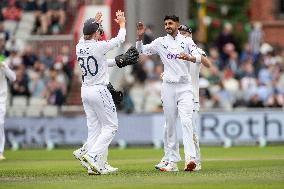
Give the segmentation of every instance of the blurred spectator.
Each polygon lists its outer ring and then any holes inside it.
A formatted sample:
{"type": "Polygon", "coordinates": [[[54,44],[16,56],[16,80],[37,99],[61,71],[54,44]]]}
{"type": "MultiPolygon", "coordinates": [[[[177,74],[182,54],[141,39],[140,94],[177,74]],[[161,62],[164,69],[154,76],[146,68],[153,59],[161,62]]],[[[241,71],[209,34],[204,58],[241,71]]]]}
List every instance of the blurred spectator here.
{"type": "Polygon", "coordinates": [[[66,45],[61,48],[61,53],[56,59],[56,64],[60,64],[62,68],[62,69],[66,74],[69,80],[71,80],[73,74],[72,59],[70,51],[68,45],[67,47],[66,45]]]}
{"type": "Polygon", "coordinates": [[[226,23],[223,30],[219,35],[216,40],[216,45],[218,48],[219,52],[221,56],[222,61],[226,61],[228,57],[229,56],[224,53],[224,48],[226,44],[230,43],[233,44],[234,48],[238,47],[236,40],[232,32],[233,31],[233,27],[231,23],[226,23]]]}
{"type": "Polygon", "coordinates": [[[47,0],[47,16],[49,28],[49,33],[56,34],[57,34],[63,29],[65,22],[66,18],[66,14],[64,10],[64,1],[53,0],[49,0],[48,2],[47,0]]]}
{"type": "Polygon", "coordinates": [[[43,97],[43,93],[45,88],[45,84],[43,78],[41,78],[41,76],[39,72],[34,71],[30,73],[30,83],[29,81],[28,86],[30,93],[30,95],[33,97],[43,97]]]}
{"type": "Polygon", "coordinates": [[[0,22],[0,35],[2,39],[3,37],[5,41],[8,41],[9,39],[9,32],[5,30],[4,25],[4,24],[1,20],[0,22]]]}
{"type": "Polygon", "coordinates": [[[46,68],[50,69],[52,66],[53,68],[53,66],[55,62],[53,55],[53,51],[52,47],[46,47],[46,48],[43,55],[42,55],[40,59],[42,63],[46,66],[46,68]]]}
{"type": "Polygon", "coordinates": [[[20,7],[17,7],[16,2],[15,0],[11,0],[8,2],[8,6],[3,8],[2,11],[3,16],[5,20],[9,20],[18,21],[21,19],[22,9],[21,11],[20,7]]]}
{"type": "Polygon", "coordinates": [[[38,34],[47,34],[48,32],[48,24],[49,26],[47,15],[46,16],[47,9],[47,5],[46,1],[42,0],[44,1],[36,1],[36,4],[34,8],[35,8],[34,12],[35,18],[35,23],[33,31],[33,33],[38,34]]]}
{"type": "Polygon", "coordinates": [[[228,54],[229,56],[229,57],[226,64],[226,68],[230,69],[230,71],[231,69],[233,73],[238,73],[239,64],[238,53],[236,51],[232,51],[228,54]]]}
{"type": "Polygon", "coordinates": [[[14,67],[16,71],[16,80],[11,86],[11,95],[14,96],[24,96],[29,97],[30,95],[28,87],[29,79],[26,73],[26,71],[24,65],[20,64],[15,67],[14,67]]]}
{"type": "Polygon", "coordinates": [[[38,2],[40,1],[36,0],[25,0],[27,1],[23,2],[23,9],[26,11],[36,11],[38,8],[38,2]]]}
{"type": "Polygon", "coordinates": [[[145,30],[145,34],[143,40],[143,44],[149,44],[154,40],[153,29],[153,25],[147,25],[145,30]]]}
{"type": "Polygon", "coordinates": [[[142,55],[140,57],[140,62],[143,62],[143,67],[145,71],[147,74],[147,78],[153,78],[155,74],[154,75],[155,64],[151,57],[142,55]]]}
{"type": "Polygon", "coordinates": [[[270,64],[260,70],[258,77],[258,78],[260,82],[261,83],[266,85],[270,84],[271,81],[274,80],[277,73],[276,73],[277,71],[276,66],[274,64],[270,64]]]}
{"type": "Polygon", "coordinates": [[[6,50],[5,45],[6,40],[5,39],[5,35],[2,33],[0,33],[0,55],[2,55],[6,57],[8,57],[10,53],[8,53],[10,52],[6,50]]]}
{"type": "Polygon", "coordinates": [[[223,84],[225,89],[233,95],[236,94],[236,93],[239,89],[239,84],[238,80],[234,78],[234,75],[232,71],[231,70],[227,70],[225,74],[224,72],[224,79],[223,84]]]}
{"type": "Polygon", "coordinates": [[[37,55],[33,52],[33,50],[31,46],[27,45],[24,50],[23,53],[22,57],[23,61],[23,64],[27,67],[32,67],[34,64],[38,59],[37,55]]]}
{"type": "MultiPolygon", "coordinates": [[[[143,64],[140,63],[138,64],[133,65],[133,68],[132,73],[135,78],[135,80],[141,83],[144,83],[147,78],[147,73],[143,65],[143,64]]],[[[139,61],[145,61],[146,59],[145,60],[143,59],[139,61]]]]}
{"type": "Polygon", "coordinates": [[[220,74],[219,71],[215,65],[212,65],[209,69],[210,71],[208,76],[207,77],[208,80],[210,84],[214,85],[219,83],[221,80],[220,74]]]}
{"type": "Polygon", "coordinates": [[[255,60],[256,56],[258,56],[260,50],[260,46],[263,41],[264,33],[262,30],[262,26],[260,22],[255,22],[253,25],[253,30],[250,32],[249,37],[249,43],[253,53],[254,57],[255,60]]]}
{"type": "Polygon", "coordinates": [[[264,107],[264,106],[258,95],[259,94],[255,94],[251,96],[248,103],[248,107],[253,108],[259,108],[264,107]]]}
{"type": "Polygon", "coordinates": [[[57,71],[53,68],[51,68],[50,71],[50,78],[47,83],[43,94],[44,96],[47,100],[49,104],[54,105],[61,105],[64,103],[65,99],[66,91],[66,87],[61,83],[56,79],[58,79],[57,76],[58,76],[57,71]]]}
{"type": "Polygon", "coordinates": [[[220,89],[215,95],[214,94],[212,99],[213,101],[213,107],[216,108],[224,108],[226,109],[231,107],[232,105],[233,98],[232,97],[230,93],[226,90],[225,90],[223,82],[220,82],[219,85],[220,89]]]}
{"type": "Polygon", "coordinates": [[[282,91],[278,88],[277,84],[277,80],[274,80],[271,82],[272,86],[272,90],[271,88],[272,93],[269,96],[267,100],[266,105],[268,107],[283,107],[284,103],[284,96],[282,91]]]}
{"type": "Polygon", "coordinates": [[[240,55],[240,59],[241,63],[242,63],[249,59],[255,60],[254,57],[252,50],[252,49],[249,43],[245,43],[244,47],[240,55]]]}
{"type": "Polygon", "coordinates": [[[210,108],[212,106],[211,95],[209,89],[210,84],[208,80],[202,77],[199,80],[199,92],[200,98],[199,96],[200,102],[201,107],[206,108],[210,108]]]}
{"type": "Polygon", "coordinates": [[[259,102],[260,100],[264,107],[266,101],[267,101],[268,98],[271,93],[270,87],[269,89],[263,82],[262,84],[259,80],[255,80],[258,81],[255,83],[257,83],[256,87],[252,87],[248,89],[248,95],[251,99],[252,100],[255,102],[256,102],[256,98],[259,102]]]}
{"type": "Polygon", "coordinates": [[[212,64],[216,66],[220,69],[221,67],[221,62],[218,50],[217,48],[213,47],[214,48],[210,48],[209,51],[209,57],[208,57],[212,63],[212,64]]]}
{"type": "Polygon", "coordinates": [[[68,86],[69,80],[66,74],[63,69],[63,65],[61,64],[55,64],[53,67],[53,69],[55,69],[57,73],[57,81],[67,86],[68,86]]]}
{"type": "Polygon", "coordinates": [[[67,4],[66,0],[50,0],[46,1],[42,0],[43,1],[37,1],[33,3],[26,4],[26,9],[30,10],[35,11],[35,16],[36,20],[34,28],[33,33],[40,34],[57,34],[61,32],[63,30],[66,19],[66,4],[67,4]]]}
{"type": "Polygon", "coordinates": [[[162,110],[162,103],[160,95],[161,93],[161,88],[162,82],[160,78],[160,77],[163,72],[163,64],[159,64],[155,67],[154,74],[148,81],[145,90],[146,95],[145,104],[145,111],[148,112],[161,112],[162,110]]]}

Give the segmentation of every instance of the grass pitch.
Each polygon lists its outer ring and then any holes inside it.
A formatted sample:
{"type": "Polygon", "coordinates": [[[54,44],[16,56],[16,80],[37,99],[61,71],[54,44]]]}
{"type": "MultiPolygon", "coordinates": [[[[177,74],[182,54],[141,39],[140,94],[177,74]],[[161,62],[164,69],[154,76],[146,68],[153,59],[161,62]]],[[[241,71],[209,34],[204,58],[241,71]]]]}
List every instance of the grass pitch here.
{"type": "Polygon", "coordinates": [[[73,189],[96,188],[121,188],[125,189],[140,188],[147,189],[151,188],[160,189],[166,189],[173,188],[177,189],[190,188],[247,188],[251,189],[258,188],[284,188],[284,146],[273,146],[264,148],[254,147],[235,147],[227,149],[219,147],[202,147],[202,171],[190,173],[182,171],[184,162],[180,162],[179,166],[180,172],[174,173],[170,173],[160,172],[154,169],[154,165],[159,161],[163,154],[163,150],[156,150],[148,148],[140,148],[121,150],[115,149],[111,149],[109,153],[109,162],[114,166],[120,169],[118,173],[111,175],[88,176],[77,160],[73,158],[72,153],[73,149],[48,151],[44,150],[22,150],[14,152],[10,151],[5,152],[7,160],[0,161],[0,189],[34,189],[51,189],[64,188],[73,189]]]}

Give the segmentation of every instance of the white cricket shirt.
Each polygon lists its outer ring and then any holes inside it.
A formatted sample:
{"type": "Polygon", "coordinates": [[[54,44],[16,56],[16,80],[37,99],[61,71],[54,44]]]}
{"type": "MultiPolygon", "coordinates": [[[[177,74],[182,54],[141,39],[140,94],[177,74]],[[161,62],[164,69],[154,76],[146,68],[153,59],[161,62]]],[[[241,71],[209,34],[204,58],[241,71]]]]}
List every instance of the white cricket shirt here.
{"type": "Polygon", "coordinates": [[[136,47],[139,53],[148,55],[155,54],[159,55],[164,65],[164,71],[163,82],[174,83],[191,83],[191,79],[189,71],[189,65],[188,67],[189,62],[184,60],[178,59],[178,55],[183,52],[199,58],[196,58],[200,60],[200,55],[195,44],[191,38],[187,38],[179,33],[178,33],[176,37],[174,38],[169,34],[163,37],[158,38],[149,44],[145,45],[142,44],[142,41],[136,41],[136,47]]]}
{"type": "Polygon", "coordinates": [[[16,76],[14,72],[9,68],[7,62],[3,62],[0,64],[4,64],[4,68],[0,68],[0,104],[2,104],[6,102],[7,96],[7,81],[6,77],[7,78],[12,82],[16,80],[16,76]]]}
{"type": "Polygon", "coordinates": [[[120,46],[125,40],[126,32],[126,28],[121,28],[118,33],[118,35],[110,40],[106,41],[86,40],[85,41],[82,37],[79,42],[76,46],[76,50],[77,60],[80,66],[82,73],[82,85],[86,86],[99,85],[107,85],[109,82],[108,63],[105,54],[109,51],[116,47],[120,46]]]}
{"type": "MultiPolygon", "coordinates": [[[[200,64],[190,62],[189,64],[189,68],[192,82],[193,92],[194,102],[199,103],[199,78],[200,68],[200,64]]],[[[197,49],[201,55],[206,55],[204,51],[201,49],[199,48],[197,49]]]]}

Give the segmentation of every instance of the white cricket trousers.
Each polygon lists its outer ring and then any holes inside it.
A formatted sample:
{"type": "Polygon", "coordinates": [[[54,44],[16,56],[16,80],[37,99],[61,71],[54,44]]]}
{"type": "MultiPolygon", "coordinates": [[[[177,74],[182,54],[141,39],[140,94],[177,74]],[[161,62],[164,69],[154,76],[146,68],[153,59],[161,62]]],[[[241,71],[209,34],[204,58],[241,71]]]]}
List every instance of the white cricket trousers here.
{"type": "Polygon", "coordinates": [[[0,103],[0,153],[4,153],[5,138],[4,127],[4,122],[6,110],[6,104],[4,103],[0,103]]]}
{"type": "MultiPolygon", "coordinates": [[[[199,114],[199,108],[194,108],[193,115],[192,123],[193,125],[193,138],[196,151],[196,162],[199,163],[200,163],[201,159],[201,155],[200,151],[199,140],[197,129],[198,125],[196,124],[198,124],[199,114]]],[[[197,106],[196,104],[198,103],[195,103],[195,106],[197,106]]],[[[198,105],[199,107],[199,104],[198,105]]]]}
{"type": "Polygon", "coordinates": [[[179,116],[181,121],[183,137],[183,142],[184,148],[185,158],[195,158],[196,154],[195,147],[193,139],[193,128],[192,124],[193,104],[193,100],[192,87],[190,83],[185,84],[179,83],[166,83],[162,83],[161,96],[163,104],[163,108],[165,117],[164,136],[164,149],[165,155],[163,159],[165,159],[169,161],[176,162],[180,161],[181,159],[179,152],[179,143],[177,139],[176,124],[177,118],[179,114],[179,116]]]}
{"type": "Polygon", "coordinates": [[[88,153],[92,156],[104,156],[107,154],[109,145],[113,139],[117,131],[118,127],[118,122],[116,108],[111,95],[109,91],[106,86],[102,85],[96,85],[92,86],[82,86],[81,91],[81,96],[83,104],[87,119],[88,134],[87,145],[88,153]]]}

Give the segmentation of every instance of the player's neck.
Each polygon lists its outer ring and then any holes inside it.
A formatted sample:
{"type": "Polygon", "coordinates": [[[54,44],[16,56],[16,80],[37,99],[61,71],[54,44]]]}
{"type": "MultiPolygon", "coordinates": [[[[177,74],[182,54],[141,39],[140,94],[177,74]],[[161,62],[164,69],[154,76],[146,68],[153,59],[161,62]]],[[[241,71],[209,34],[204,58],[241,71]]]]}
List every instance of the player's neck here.
{"type": "Polygon", "coordinates": [[[177,31],[172,34],[170,35],[175,39],[178,33],[178,31],[177,31]]]}

